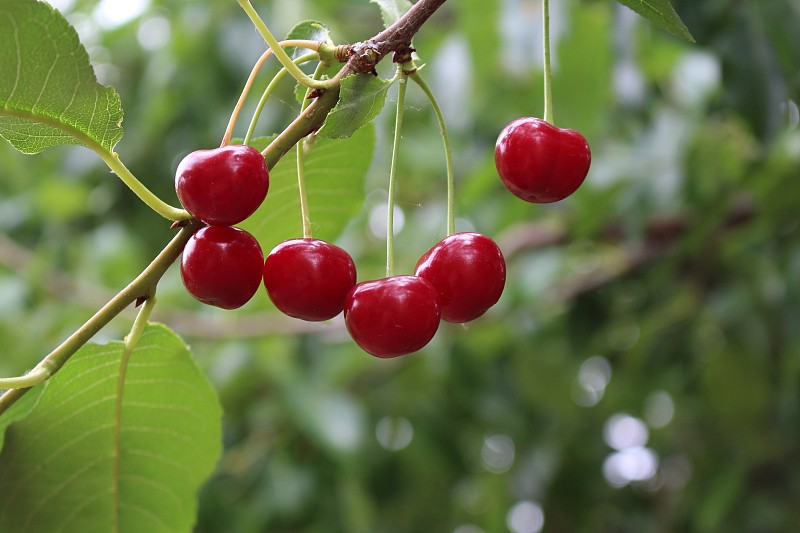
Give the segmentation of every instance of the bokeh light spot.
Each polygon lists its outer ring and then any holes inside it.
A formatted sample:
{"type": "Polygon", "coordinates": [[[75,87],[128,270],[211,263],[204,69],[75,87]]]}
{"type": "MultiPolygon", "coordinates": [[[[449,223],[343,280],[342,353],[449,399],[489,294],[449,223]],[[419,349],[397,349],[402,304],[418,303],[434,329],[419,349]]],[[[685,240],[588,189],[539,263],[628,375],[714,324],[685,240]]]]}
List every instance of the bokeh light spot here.
{"type": "Polygon", "coordinates": [[[515,448],[513,440],[509,437],[505,435],[490,435],[485,438],[481,452],[481,457],[483,465],[488,471],[496,474],[500,474],[506,472],[512,467],[515,457],[515,448]]]}
{"type": "Polygon", "coordinates": [[[541,507],[538,503],[531,501],[519,501],[509,511],[506,518],[506,524],[512,533],[537,533],[541,531],[544,525],[544,513],[541,507]]]}
{"type": "MultiPolygon", "coordinates": [[[[387,205],[384,203],[375,207],[370,211],[369,220],[369,228],[371,233],[378,238],[385,239],[387,230],[387,205]]],[[[405,223],[405,214],[401,208],[395,205],[393,211],[393,234],[396,235],[401,231],[405,223]]]]}
{"type": "Polygon", "coordinates": [[[601,356],[594,356],[589,358],[580,366],[576,380],[576,387],[573,391],[573,398],[577,404],[586,407],[590,407],[597,404],[603,396],[606,388],[611,378],[612,372],[610,364],[606,358],[601,356]]]}
{"type": "Polygon", "coordinates": [[[122,25],[142,15],[150,5],[150,0],[101,0],[93,12],[93,17],[100,26],[106,29],[113,29],[122,25]]]}
{"type": "Polygon", "coordinates": [[[157,50],[164,47],[169,41],[171,36],[171,24],[167,18],[160,16],[154,16],[144,20],[139,27],[137,33],[137,39],[141,47],[146,50],[151,51],[157,50]]]}
{"type": "Polygon", "coordinates": [[[413,428],[410,422],[406,418],[400,417],[383,417],[378,421],[375,432],[377,440],[383,448],[392,451],[398,451],[407,447],[411,442],[413,438],[413,428]]]}
{"type": "Polygon", "coordinates": [[[658,467],[658,458],[653,450],[643,447],[632,447],[613,453],[606,458],[602,467],[604,476],[610,485],[617,488],[625,486],[632,482],[645,481],[654,478],[658,467]]]}
{"type": "Polygon", "coordinates": [[[649,437],[649,432],[646,425],[641,419],[625,414],[615,414],[607,420],[604,426],[603,433],[604,439],[609,446],[617,450],[623,450],[629,448],[644,446],[647,442],[649,437]]]}
{"type": "Polygon", "coordinates": [[[645,418],[650,427],[657,428],[661,428],[669,424],[674,415],[674,403],[671,396],[666,391],[654,391],[648,398],[645,407],[645,418]]]}

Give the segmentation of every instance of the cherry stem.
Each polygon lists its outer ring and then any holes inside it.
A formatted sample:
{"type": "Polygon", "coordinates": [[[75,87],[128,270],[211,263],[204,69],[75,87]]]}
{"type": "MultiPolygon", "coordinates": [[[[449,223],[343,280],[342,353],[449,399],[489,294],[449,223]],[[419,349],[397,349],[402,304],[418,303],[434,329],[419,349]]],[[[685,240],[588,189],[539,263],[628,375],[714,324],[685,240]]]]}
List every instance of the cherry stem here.
{"type": "MultiPolygon", "coordinates": [[[[312,238],[312,232],[306,184],[304,163],[307,137],[298,142],[296,146],[296,161],[298,181],[298,189],[303,231],[303,237],[307,239],[312,238]]],[[[317,66],[313,75],[313,79],[319,79],[322,75],[323,70],[327,66],[325,62],[320,62],[317,66]]],[[[309,96],[312,90],[309,87],[305,92],[305,96],[301,105],[301,112],[305,110],[310,102],[309,96]]]]}
{"type": "Polygon", "coordinates": [[[312,238],[312,233],[310,217],[307,196],[304,167],[304,141],[302,140],[296,144],[296,160],[298,183],[298,189],[300,201],[300,209],[302,221],[303,234],[303,238],[309,239],[312,238]]]}
{"type": "MultiPolygon", "coordinates": [[[[231,115],[220,146],[226,146],[230,143],[237,120],[254,81],[256,76],[267,59],[278,50],[285,54],[281,47],[299,47],[311,49],[318,53],[321,43],[317,41],[301,40],[288,40],[277,43],[275,48],[271,47],[266,50],[260,57],[254,65],[231,115]]],[[[299,70],[299,68],[290,58],[290,62],[299,70]]]]}
{"type": "Polygon", "coordinates": [[[452,155],[452,149],[446,127],[445,121],[440,107],[433,93],[425,81],[420,75],[418,70],[413,70],[410,77],[423,91],[428,98],[436,116],[443,141],[445,153],[447,178],[447,236],[451,235],[455,233],[455,214],[454,175],[452,155]]]}
{"type": "MultiPolygon", "coordinates": [[[[246,134],[244,138],[243,144],[249,145],[252,139],[259,118],[267,100],[279,82],[286,74],[287,70],[282,67],[275,75],[264,91],[260,99],[252,117],[246,134]]],[[[316,53],[310,53],[294,59],[294,63],[301,64],[319,57],[316,53]]]]}
{"type": "Polygon", "coordinates": [[[288,54],[281,48],[280,44],[268,28],[251,4],[249,0],[236,0],[248,16],[257,29],[268,46],[273,50],[276,57],[279,61],[297,81],[307,87],[318,89],[329,89],[338,86],[340,79],[333,78],[326,80],[315,80],[303,72],[292,60],[288,54]]]}
{"type": "Polygon", "coordinates": [[[167,219],[172,221],[187,220],[191,218],[190,214],[184,210],[172,206],[166,203],[141,183],[123,163],[116,152],[110,152],[99,147],[95,148],[92,144],[88,146],[95,151],[106,164],[134,194],[148,206],[157,213],[167,219]]]}
{"type": "MultiPolygon", "coordinates": [[[[396,170],[401,133],[404,107],[404,102],[407,85],[407,75],[403,72],[398,81],[397,109],[390,167],[387,204],[387,238],[386,261],[386,271],[387,277],[391,277],[394,273],[394,210],[396,183],[396,170]]],[[[402,66],[398,65],[398,69],[402,70],[402,66]]]]}
{"type": "Polygon", "coordinates": [[[544,115],[543,119],[550,124],[554,124],[552,95],[551,64],[550,27],[549,0],[543,0],[543,31],[544,65],[544,115]]]}

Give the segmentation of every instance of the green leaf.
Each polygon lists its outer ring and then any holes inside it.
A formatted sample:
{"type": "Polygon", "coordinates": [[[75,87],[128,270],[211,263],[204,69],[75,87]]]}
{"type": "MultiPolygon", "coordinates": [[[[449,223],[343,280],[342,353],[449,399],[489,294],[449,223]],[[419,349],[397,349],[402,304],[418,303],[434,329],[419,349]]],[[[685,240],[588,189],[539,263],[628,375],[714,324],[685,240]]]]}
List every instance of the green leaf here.
{"type": "Polygon", "coordinates": [[[45,383],[32,389],[15,403],[5,412],[0,417],[0,450],[2,450],[4,442],[5,434],[6,430],[11,424],[28,416],[36,406],[39,398],[47,383],[45,383]]]}
{"type": "Polygon", "coordinates": [[[360,73],[344,78],[341,83],[339,100],[336,106],[331,110],[318,134],[319,137],[336,138],[343,138],[350,137],[357,130],[370,122],[379,114],[385,103],[387,91],[391,83],[376,76],[369,74],[360,73]]]}
{"type": "Polygon", "coordinates": [[[380,7],[382,19],[385,27],[388,27],[395,22],[413,6],[408,0],[371,0],[372,3],[376,4],[380,7]]]}
{"type": "MultiPolygon", "coordinates": [[[[286,35],[286,40],[307,40],[325,42],[332,45],[333,43],[330,37],[330,29],[324,24],[314,20],[308,20],[297,23],[286,35]]],[[[303,84],[297,83],[294,90],[296,100],[301,104],[305,98],[307,88],[303,84]]],[[[309,50],[297,47],[290,47],[285,49],[293,59],[309,53],[309,50]]],[[[323,76],[332,77],[342,66],[341,64],[334,64],[328,66],[322,73],[323,76]]]]}
{"type": "MultiPolygon", "coordinates": [[[[323,23],[313,20],[306,20],[298,23],[290,30],[286,36],[286,40],[307,40],[331,43],[330,32],[329,28],[323,23]]],[[[310,51],[303,48],[291,47],[284,50],[294,59],[310,51]]]]}
{"type": "Polygon", "coordinates": [[[693,37],[668,0],[618,0],[619,3],[628,7],[661,28],[681,38],[694,42],[693,37]]]}
{"type": "Polygon", "coordinates": [[[110,152],[123,135],[121,124],[123,115],[119,96],[113,88],[105,87],[97,82],[86,51],[79,41],[77,34],[62,15],[46,3],[33,0],[0,0],[0,112],[0,135],[23,153],[34,154],[52,146],[63,144],[79,144],[98,150],[110,152]]]}
{"type": "MultiPolygon", "coordinates": [[[[360,128],[350,139],[316,139],[305,160],[305,178],[314,237],[328,241],[334,241],[357,211],[363,201],[365,177],[371,162],[375,144],[374,126],[360,128]]],[[[240,225],[258,239],[265,253],[284,240],[302,237],[302,224],[300,212],[295,153],[293,149],[270,172],[270,190],[267,198],[257,212],[240,225]]],[[[261,140],[256,138],[252,144],[258,148],[261,140]]]]}
{"type": "Polygon", "coordinates": [[[148,325],[130,359],[122,400],[121,417],[116,417],[117,390],[124,344],[86,345],[48,382],[34,411],[8,428],[0,463],[0,531],[86,532],[91,531],[189,533],[195,520],[198,487],[212,471],[221,452],[221,411],[215,391],[195,364],[186,345],[164,325],[148,325]],[[119,423],[119,448],[114,442],[119,423]]]}

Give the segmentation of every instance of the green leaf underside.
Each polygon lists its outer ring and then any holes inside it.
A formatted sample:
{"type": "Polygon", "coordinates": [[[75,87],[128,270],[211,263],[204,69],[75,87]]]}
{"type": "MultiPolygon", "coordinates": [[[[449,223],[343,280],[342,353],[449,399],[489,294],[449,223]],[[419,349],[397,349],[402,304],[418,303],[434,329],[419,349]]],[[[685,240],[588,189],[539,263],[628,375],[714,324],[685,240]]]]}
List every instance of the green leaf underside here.
{"type": "Polygon", "coordinates": [[[331,110],[318,134],[319,137],[338,138],[350,137],[356,131],[372,121],[381,111],[385,103],[387,91],[391,84],[387,81],[373,75],[361,73],[354,75],[348,76],[342,80],[340,87],[340,96],[337,105],[331,110]]]}
{"type": "Polygon", "coordinates": [[[101,86],[97,81],[86,51],[79,41],[77,34],[62,15],[48,4],[34,0],[0,0],[0,135],[23,153],[34,154],[52,146],[64,144],[77,144],[110,152],[123,135],[121,125],[123,114],[119,96],[113,88],[101,86]]]}
{"type": "MultiPolygon", "coordinates": [[[[365,178],[372,159],[375,143],[374,126],[370,125],[360,129],[350,139],[317,139],[305,160],[305,175],[313,237],[331,242],[336,240],[352,217],[357,213],[363,201],[365,178]]],[[[293,149],[270,172],[270,191],[264,203],[249,219],[240,225],[257,238],[266,254],[276,245],[285,240],[302,237],[303,233],[300,211],[295,154],[293,149]]],[[[259,140],[255,139],[252,145],[259,147],[259,140]]]]}
{"type": "Polygon", "coordinates": [[[371,0],[372,3],[376,4],[380,7],[382,19],[385,27],[388,27],[396,21],[412,7],[412,4],[407,0],[371,0]]]}
{"type": "Polygon", "coordinates": [[[148,325],[130,360],[124,391],[120,430],[119,479],[115,475],[115,406],[123,344],[85,345],[47,384],[34,411],[9,427],[0,460],[0,531],[75,532],[101,531],[126,532],[190,532],[195,520],[197,488],[212,471],[221,452],[221,411],[215,391],[195,364],[184,342],[163,325],[148,325]]]}
{"type": "Polygon", "coordinates": [[[681,38],[682,38],[694,43],[694,39],[688,29],[675,11],[669,0],[617,0],[619,3],[628,7],[660,28],[665,30],[681,38]]]}
{"type": "MultiPolygon", "coordinates": [[[[330,37],[330,29],[324,24],[314,20],[306,20],[298,23],[290,30],[286,36],[287,40],[297,39],[327,42],[332,45],[330,37]]],[[[294,90],[296,100],[301,104],[305,98],[307,88],[303,84],[297,83],[294,90]]],[[[294,59],[309,52],[309,50],[295,47],[286,48],[287,53],[294,59]]],[[[342,66],[341,64],[334,64],[325,69],[324,75],[330,77],[336,73],[342,66]]]]}
{"type": "MultiPolygon", "coordinates": [[[[307,40],[325,42],[330,42],[329,32],[329,28],[322,23],[314,20],[306,20],[298,23],[290,30],[286,36],[286,40],[307,40]]],[[[303,48],[293,47],[289,47],[284,50],[294,59],[310,51],[303,48]]]]}
{"type": "Polygon", "coordinates": [[[46,382],[43,386],[36,387],[31,390],[15,403],[4,413],[0,417],[0,451],[2,451],[4,442],[6,429],[13,423],[26,417],[31,413],[38,403],[39,397],[46,386],[46,382]]]}

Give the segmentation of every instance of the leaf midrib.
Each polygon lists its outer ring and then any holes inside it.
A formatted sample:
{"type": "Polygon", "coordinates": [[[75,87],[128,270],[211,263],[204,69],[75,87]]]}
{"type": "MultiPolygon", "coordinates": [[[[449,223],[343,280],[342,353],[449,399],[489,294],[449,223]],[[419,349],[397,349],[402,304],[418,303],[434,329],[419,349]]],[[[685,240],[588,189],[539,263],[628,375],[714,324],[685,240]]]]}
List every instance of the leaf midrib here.
{"type": "Polygon", "coordinates": [[[114,154],[81,130],[70,125],[48,116],[30,111],[21,110],[3,106],[0,110],[0,116],[9,116],[41,123],[59,130],[79,140],[82,144],[96,152],[102,157],[110,157],[114,154]]]}

